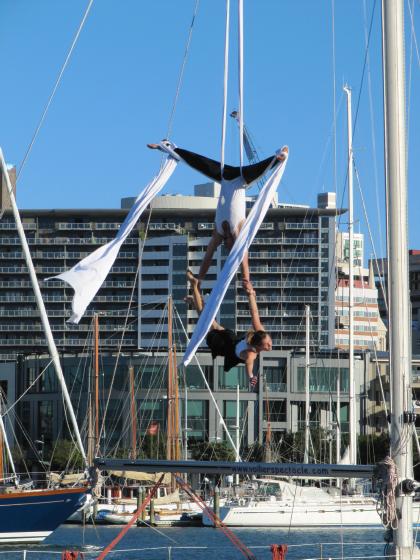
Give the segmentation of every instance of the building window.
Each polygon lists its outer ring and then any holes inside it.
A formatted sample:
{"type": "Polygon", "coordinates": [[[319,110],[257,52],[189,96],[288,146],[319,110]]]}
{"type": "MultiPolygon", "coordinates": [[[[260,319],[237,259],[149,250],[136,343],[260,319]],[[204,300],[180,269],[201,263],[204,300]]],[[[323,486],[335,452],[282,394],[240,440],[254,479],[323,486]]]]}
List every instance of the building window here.
{"type": "Polygon", "coordinates": [[[265,382],[265,390],[275,392],[283,392],[287,391],[287,360],[285,359],[279,362],[278,366],[264,366],[263,370],[265,382]]]}
{"type": "Polygon", "coordinates": [[[286,400],[263,400],[263,417],[264,421],[269,422],[286,422],[286,400]]]}
{"type": "MultiPolygon", "coordinates": [[[[335,393],[337,389],[337,381],[338,371],[340,374],[340,393],[348,393],[349,389],[349,373],[348,368],[326,367],[311,367],[309,377],[309,390],[312,392],[328,392],[335,393]]],[[[305,392],[305,367],[298,367],[297,376],[297,392],[305,392]]]]}
{"type": "MultiPolygon", "coordinates": [[[[204,441],[208,439],[208,418],[209,404],[207,400],[187,400],[187,418],[188,440],[204,441]]],[[[182,401],[182,411],[183,425],[185,421],[185,401],[182,401]]]]}
{"type": "MultiPolygon", "coordinates": [[[[227,427],[232,438],[234,439],[235,429],[236,431],[236,424],[237,402],[236,400],[229,400],[224,402],[224,419],[227,427]]],[[[246,442],[246,437],[248,425],[248,417],[247,413],[248,409],[248,401],[239,400],[239,430],[241,446],[245,440],[246,442]]],[[[227,438],[225,430],[223,430],[223,436],[226,441],[227,438]]]]}
{"type": "Polygon", "coordinates": [[[239,385],[240,389],[248,389],[249,385],[249,379],[246,373],[244,366],[236,366],[226,373],[223,369],[223,366],[219,366],[218,372],[219,374],[219,389],[234,390],[239,385]]]}
{"type": "Polygon", "coordinates": [[[159,398],[153,400],[145,399],[137,402],[138,417],[141,433],[145,434],[152,422],[158,424],[160,431],[165,431],[166,417],[166,408],[164,400],[159,398]]]}
{"type": "Polygon", "coordinates": [[[42,401],[38,402],[38,437],[43,436],[45,443],[53,441],[53,401],[49,400],[47,401],[42,401]]]}
{"type": "MultiPolygon", "coordinates": [[[[167,389],[167,379],[166,370],[167,372],[166,364],[162,363],[163,364],[150,365],[146,365],[140,368],[139,385],[141,389],[148,389],[152,388],[157,389],[167,389]]],[[[125,376],[127,380],[127,373],[125,376]]]]}
{"type": "MultiPolygon", "coordinates": [[[[187,386],[188,390],[201,390],[205,389],[205,385],[202,373],[197,365],[188,365],[185,371],[185,379],[187,386]]],[[[213,366],[201,366],[201,370],[202,370],[211,388],[212,387],[213,381],[213,366]]]]}
{"type": "Polygon", "coordinates": [[[185,244],[176,244],[174,245],[173,246],[173,256],[186,256],[187,254],[187,245],[185,244]]]}
{"type": "MultiPolygon", "coordinates": [[[[58,382],[54,366],[50,364],[41,376],[39,380],[39,392],[54,392],[58,391],[58,382]]],[[[42,369],[45,366],[41,366],[42,369]]]]}

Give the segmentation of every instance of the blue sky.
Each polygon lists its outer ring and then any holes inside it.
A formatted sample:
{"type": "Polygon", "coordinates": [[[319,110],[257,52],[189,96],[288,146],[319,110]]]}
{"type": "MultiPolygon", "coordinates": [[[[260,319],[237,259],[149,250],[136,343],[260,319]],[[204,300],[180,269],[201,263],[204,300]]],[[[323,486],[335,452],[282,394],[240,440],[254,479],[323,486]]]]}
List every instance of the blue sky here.
{"type": "MultiPolygon", "coordinates": [[[[135,195],[152,178],[159,166],[159,155],[146,149],[145,144],[165,137],[195,0],[123,0],[95,0],[87,21],[41,131],[23,171],[17,188],[20,208],[118,208],[122,197],[135,195]]],[[[290,147],[290,160],[278,195],[281,201],[315,205],[317,192],[336,189],[341,202],[346,176],[346,119],[343,83],[352,86],[354,112],[358,100],[365,54],[365,38],[375,0],[245,0],[245,121],[263,158],[285,143],[290,147]],[[335,50],[337,126],[336,182],[334,176],[333,120],[332,5],[335,12],[335,50]]],[[[0,49],[7,82],[2,84],[0,110],[0,143],[8,161],[19,166],[87,4],[87,0],[58,1],[54,0],[2,0],[0,7],[0,49]]],[[[225,1],[221,0],[201,0],[173,126],[172,140],[179,145],[219,159],[220,150],[225,1]]],[[[376,0],[371,43],[354,138],[354,148],[357,166],[378,253],[382,255],[384,212],[382,101],[380,23],[380,0],[376,0]]],[[[410,86],[410,248],[420,248],[420,232],[417,224],[420,199],[418,191],[420,132],[419,122],[420,76],[415,50],[411,51],[410,16],[406,9],[407,45],[407,82],[410,86]]],[[[203,178],[180,164],[166,188],[165,193],[188,193],[203,178]]],[[[233,0],[230,109],[237,108],[235,4],[233,0]]],[[[228,127],[227,162],[238,163],[238,129],[231,118],[228,127]]],[[[367,231],[356,182],[356,231],[367,231]]],[[[420,37],[420,4],[413,1],[415,28],[420,37]]],[[[365,258],[372,253],[367,239],[365,258]]]]}

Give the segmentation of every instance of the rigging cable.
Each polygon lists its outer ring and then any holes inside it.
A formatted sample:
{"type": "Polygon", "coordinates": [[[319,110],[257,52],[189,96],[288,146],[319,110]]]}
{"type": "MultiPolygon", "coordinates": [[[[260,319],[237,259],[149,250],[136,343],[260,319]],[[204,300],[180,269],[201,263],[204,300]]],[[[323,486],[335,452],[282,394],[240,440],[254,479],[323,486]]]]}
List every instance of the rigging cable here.
{"type": "Polygon", "coordinates": [[[87,7],[72,42],[64,62],[59,73],[49,98],[33,135],[17,172],[16,181],[18,181],[24,166],[28,158],[43,124],[49,109],[60,83],[64,73],[85,23],[94,0],[89,0],[87,7]]]}
{"type": "MultiPolygon", "coordinates": [[[[376,153],[377,153],[376,144],[376,134],[374,116],[374,108],[372,92],[372,84],[369,53],[367,52],[368,83],[369,106],[371,130],[371,138],[373,161],[373,166],[375,190],[377,217],[380,253],[384,255],[383,242],[383,235],[381,223],[379,196],[379,191],[378,168],[376,153]]],[[[368,48],[368,41],[366,5],[366,0],[364,0],[363,4],[365,31],[365,47],[368,48]]],[[[353,155],[353,162],[354,160],[354,153],[353,155]]]]}
{"type": "Polygon", "coordinates": [[[191,23],[185,48],[183,60],[180,71],[175,95],[169,119],[166,137],[168,140],[170,137],[172,132],[173,122],[175,114],[177,104],[182,85],[184,73],[189,52],[190,45],[192,37],[192,33],[199,7],[200,0],[196,0],[191,23]]]}
{"type": "MultiPolygon", "coordinates": [[[[222,414],[212,391],[205,376],[204,372],[198,359],[195,353],[194,357],[207,389],[209,393],[211,399],[220,418],[220,422],[225,430],[227,437],[232,447],[236,451],[236,445],[235,445],[228,429],[225,422],[222,414]]],[[[186,340],[188,340],[188,334],[183,323],[179,314],[175,307],[175,312],[181,325],[183,331],[185,336],[186,340]]]]}
{"type": "Polygon", "coordinates": [[[226,0],[226,9],[225,32],[224,66],[223,91],[222,125],[221,148],[221,176],[223,176],[224,165],[225,161],[225,154],[226,132],[227,108],[228,75],[229,53],[229,36],[230,14],[230,0],[226,0]]]}
{"type": "Polygon", "coordinates": [[[354,158],[353,159],[353,164],[357,183],[361,199],[363,211],[365,218],[368,231],[377,271],[379,278],[381,289],[382,294],[384,299],[384,303],[387,313],[388,311],[388,307],[386,290],[383,275],[379,267],[379,261],[375,247],[373,236],[368,217],[365,200],[361,186],[360,179],[354,158]]]}
{"type": "Polygon", "coordinates": [[[336,106],[336,64],[335,41],[335,0],[331,0],[332,22],[332,58],[333,80],[333,153],[334,155],[333,160],[333,177],[334,191],[337,197],[337,150],[336,125],[337,121],[336,106]]]}
{"type": "Polygon", "coordinates": [[[408,9],[410,16],[411,30],[410,53],[410,63],[409,68],[410,68],[408,84],[408,93],[407,116],[407,149],[406,153],[407,161],[407,167],[408,165],[409,141],[410,121],[411,99],[412,73],[413,45],[414,43],[415,48],[418,66],[420,67],[420,58],[418,44],[415,30],[414,21],[414,0],[412,0],[412,5],[410,6],[409,0],[407,0],[408,9]]]}

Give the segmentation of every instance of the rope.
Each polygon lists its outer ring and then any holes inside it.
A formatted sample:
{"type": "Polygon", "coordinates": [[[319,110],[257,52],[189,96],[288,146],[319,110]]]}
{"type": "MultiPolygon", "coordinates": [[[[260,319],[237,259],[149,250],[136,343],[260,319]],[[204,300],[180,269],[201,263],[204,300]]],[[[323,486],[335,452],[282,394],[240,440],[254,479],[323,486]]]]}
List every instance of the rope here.
{"type": "Polygon", "coordinates": [[[380,493],[379,501],[382,506],[382,522],[385,528],[389,528],[396,529],[398,526],[398,521],[396,503],[396,490],[398,483],[398,476],[396,464],[390,456],[387,456],[382,463],[386,470],[386,477],[384,481],[384,486],[380,493]]]}
{"type": "Polygon", "coordinates": [[[163,480],[165,474],[162,474],[157,483],[153,487],[148,495],[133,515],[131,519],[128,524],[124,526],[124,527],[117,536],[101,553],[96,560],[103,560],[108,554],[123,537],[136,521],[137,519],[145,509],[155,495],[163,480]]]}
{"type": "MultiPolygon", "coordinates": [[[[383,246],[383,235],[381,222],[381,218],[379,189],[378,168],[377,159],[376,136],[374,113],[374,107],[372,91],[372,82],[371,75],[369,53],[367,57],[368,75],[368,85],[369,105],[369,109],[371,125],[371,140],[373,156],[373,169],[374,173],[375,195],[377,218],[379,238],[380,255],[385,253],[383,246]]],[[[366,0],[364,0],[363,4],[365,35],[365,46],[367,49],[368,43],[367,18],[366,5],[366,0]]]]}
{"type": "Polygon", "coordinates": [[[244,112],[243,91],[243,0],[238,0],[238,58],[239,56],[238,65],[238,76],[239,98],[239,125],[240,139],[239,143],[240,149],[240,165],[241,173],[242,175],[244,142],[244,120],[243,116],[244,112]]]}
{"type": "Polygon", "coordinates": [[[337,117],[336,113],[337,109],[336,104],[336,62],[335,39],[335,0],[331,0],[332,22],[332,58],[333,80],[333,155],[334,153],[333,162],[333,177],[334,191],[337,197],[337,125],[337,117]]]}
{"type": "Polygon", "coordinates": [[[17,173],[16,180],[18,180],[35,142],[45,119],[50,106],[61,81],[63,75],[77,42],[93,3],[93,0],[90,0],[78,28],[64,62],[57,78],[55,84],[45,107],[25,154],[17,173]]]}
{"type": "MultiPolygon", "coordinates": [[[[212,391],[209,385],[196,354],[194,354],[194,357],[205,384],[216,410],[217,414],[219,415],[220,421],[225,431],[227,437],[229,441],[236,454],[237,452],[236,445],[235,445],[231,436],[219,407],[212,391]]],[[[179,314],[177,310],[175,309],[177,316],[185,335],[187,341],[189,340],[187,332],[179,314]]]]}
{"type": "Polygon", "coordinates": [[[190,26],[188,37],[184,53],[184,56],[180,71],[176,92],[171,111],[168,123],[166,138],[169,139],[172,132],[173,120],[174,120],[175,112],[183,80],[183,77],[189,51],[192,35],[194,25],[199,6],[200,0],[196,0],[192,20],[190,26]]]}
{"type": "Polygon", "coordinates": [[[227,116],[227,102],[228,80],[229,52],[229,36],[230,14],[230,0],[226,0],[226,10],[225,33],[224,67],[223,96],[222,123],[221,152],[221,175],[223,176],[225,153],[226,134],[227,116]]]}
{"type": "Polygon", "coordinates": [[[272,560],[285,560],[287,551],[289,546],[285,545],[281,544],[282,545],[272,544],[271,547],[272,556],[272,560]]]}
{"type": "Polygon", "coordinates": [[[251,551],[220,519],[207,505],[191,488],[183,479],[176,475],[176,480],[179,485],[195,502],[210,519],[216,528],[219,528],[232,543],[243,555],[243,556],[249,560],[256,560],[254,555],[251,551]]]}

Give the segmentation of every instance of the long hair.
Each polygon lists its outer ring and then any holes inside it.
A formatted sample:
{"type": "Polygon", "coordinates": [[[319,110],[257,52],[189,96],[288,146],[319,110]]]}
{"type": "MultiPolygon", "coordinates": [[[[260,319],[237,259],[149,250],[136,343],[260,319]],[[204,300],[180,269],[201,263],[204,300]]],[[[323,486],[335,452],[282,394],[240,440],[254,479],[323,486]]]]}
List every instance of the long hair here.
{"type": "Polygon", "coordinates": [[[266,331],[262,330],[255,331],[251,330],[247,332],[246,339],[247,344],[251,345],[256,347],[260,345],[268,334],[266,331]]]}

